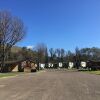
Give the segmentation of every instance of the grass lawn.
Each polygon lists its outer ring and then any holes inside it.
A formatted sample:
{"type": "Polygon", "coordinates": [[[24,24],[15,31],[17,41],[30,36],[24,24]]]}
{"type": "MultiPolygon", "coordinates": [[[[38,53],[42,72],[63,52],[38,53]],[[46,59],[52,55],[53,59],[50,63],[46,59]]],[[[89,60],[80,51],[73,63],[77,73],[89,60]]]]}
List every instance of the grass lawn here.
{"type": "Polygon", "coordinates": [[[19,75],[20,74],[24,74],[24,72],[10,72],[8,73],[0,73],[0,78],[8,77],[13,76],[19,75]]]}
{"type": "Polygon", "coordinates": [[[98,71],[89,71],[89,73],[93,74],[100,75],[100,70],[98,71]]]}
{"type": "Polygon", "coordinates": [[[100,70],[98,71],[84,71],[91,74],[93,74],[100,75],[100,70]]]}

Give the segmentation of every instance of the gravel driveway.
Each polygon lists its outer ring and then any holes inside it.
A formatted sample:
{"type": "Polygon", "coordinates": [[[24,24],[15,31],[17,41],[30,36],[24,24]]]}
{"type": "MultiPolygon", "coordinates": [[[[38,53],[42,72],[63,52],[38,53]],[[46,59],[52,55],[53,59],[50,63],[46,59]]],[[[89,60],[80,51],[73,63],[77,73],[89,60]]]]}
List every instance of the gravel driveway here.
{"type": "Polygon", "coordinates": [[[100,77],[99,75],[95,75],[81,72],[73,71],[53,71],[55,70],[48,71],[46,70],[45,72],[41,72],[28,74],[22,75],[15,77],[10,78],[0,79],[0,100],[100,100],[100,77]]]}

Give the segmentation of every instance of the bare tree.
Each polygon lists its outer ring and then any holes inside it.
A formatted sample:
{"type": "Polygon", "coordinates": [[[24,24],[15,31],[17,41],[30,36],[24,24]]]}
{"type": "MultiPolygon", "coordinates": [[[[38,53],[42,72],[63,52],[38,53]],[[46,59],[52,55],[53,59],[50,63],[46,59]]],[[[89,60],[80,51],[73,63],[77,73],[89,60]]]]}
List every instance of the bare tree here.
{"type": "Polygon", "coordinates": [[[53,62],[54,62],[54,60],[56,57],[56,51],[52,48],[49,49],[50,57],[50,61],[53,62]]]}
{"type": "Polygon", "coordinates": [[[61,55],[61,50],[59,48],[55,50],[56,54],[56,55],[59,59],[61,55]]]}
{"type": "MultiPolygon", "coordinates": [[[[0,32],[0,59],[1,57],[2,52],[1,49],[2,51],[1,47],[2,37],[1,39],[2,35],[0,32]]],[[[0,61],[1,63],[1,58],[0,61]]]]}
{"type": "Polygon", "coordinates": [[[79,49],[80,48],[76,47],[75,52],[74,63],[75,61],[75,67],[78,68],[80,67],[81,58],[81,54],[79,49]]]}
{"type": "Polygon", "coordinates": [[[39,43],[41,44],[37,44],[35,48],[37,52],[37,56],[38,64],[38,71],[39,69],[39,63],[42,63],[40,62],[45,63],[45,57],[48,56],[47,53],[47,46],[43,43],[39,43]]]}
{"type": "Polygon", "coordinates": [[[48,62],[49,58],[48,53],[48,48],[46,46],[45,53],[45,68],[48,68],[48,62]]]}
{"type": "Polygon", "coordinates": [[[59,49],[59,48],[55,50],[57,58],[58,63],[59,62],[63,62],[65,55],[65,50],[63,49],[59,49]]]}
{"type": "Polygon", "coordinates": [[[1,58],[1,67],[2,65],[1,70],[3,70],[5,66],[5,62],[8,51],[12,48],[11,47],[21,40],[22,40],[26,32],[25,29],[23,22],[17,17],[11,15],[11,13],[7,11],[0,11],[0,43],[1,47],[0,45],[2,53],[1,56],[2,60],[1,58]]]}
{"type": "Polygon", "coordinates": [[[61,54],[61,50],[59,48],[55,50],[57,59],[58,64],[60,62],[61,54]]]}
{"type": "Polygon", "coordinates": [[[76,54],[72,53],[69,49],[66,54],[66,58],[67,62],[73,61],[72,62],[74,61],[74,57],[75,55],[76,54]]]}
{"type": "Polygon", "coordinates": [[[52,48],[49,49],[51,60],[53,57],[54,53],[54,49],[52,48]]]}
{"type": "Polygon", "coordinates": [[[65,50],[63,49],[61,49],[61,62],[63,62],[65,57],[65,50]]]}

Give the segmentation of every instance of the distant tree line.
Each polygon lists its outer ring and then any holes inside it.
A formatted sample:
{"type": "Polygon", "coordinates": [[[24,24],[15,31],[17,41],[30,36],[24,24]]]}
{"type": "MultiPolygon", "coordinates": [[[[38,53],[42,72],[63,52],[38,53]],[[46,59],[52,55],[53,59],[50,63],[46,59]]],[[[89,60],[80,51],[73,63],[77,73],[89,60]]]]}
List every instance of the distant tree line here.
{"type": "Polygon", "coordinates": [[[89,48],[84,48],[80,49],[77,47],[75,48],[75,52],[71,52],[70,50],[67,51],[62,48],[60,49],[61,48],[54,49],[52,48],[48,49],[46,45],[42,43],[41,44],[37,44],[36,47],[35,47],[32,49],[28,49],[25,47],[22,48],[21,51],[20,51],[16,53],[11,53],[10,51],[9,58],[8,56],[9,60],[16,60],[27,59],[32,60],[39,63],[45,63],[47,66],[48,62],[51,63],[56,63],[63,62],[61,63],[70,62],[74,62],[76,66],[76,69],[79,65],[80,67],[80,62],[82,61],[86,61],[90,60],[99,61],[100,59],[100,48],[95,47],[89,48]]]}

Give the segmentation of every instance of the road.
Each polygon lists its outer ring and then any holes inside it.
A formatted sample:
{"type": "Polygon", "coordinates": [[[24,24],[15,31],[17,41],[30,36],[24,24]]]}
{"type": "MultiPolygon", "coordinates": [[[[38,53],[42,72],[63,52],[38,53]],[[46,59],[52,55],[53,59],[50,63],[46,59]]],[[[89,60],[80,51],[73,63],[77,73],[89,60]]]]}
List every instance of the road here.
{"type": "Polygon", "coordinates": [[[83,72],[71,71],[54,71],[50,70],[52,71],[48,71],[42,72],[34,73],[22,75],[16,77],[0,79],[0,100],[100,100],[100,76],[98,75],[88,74],[83,72]]]}

